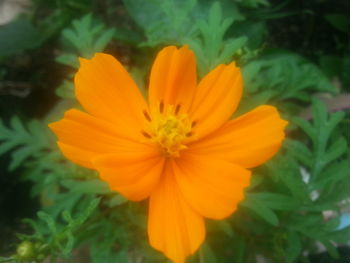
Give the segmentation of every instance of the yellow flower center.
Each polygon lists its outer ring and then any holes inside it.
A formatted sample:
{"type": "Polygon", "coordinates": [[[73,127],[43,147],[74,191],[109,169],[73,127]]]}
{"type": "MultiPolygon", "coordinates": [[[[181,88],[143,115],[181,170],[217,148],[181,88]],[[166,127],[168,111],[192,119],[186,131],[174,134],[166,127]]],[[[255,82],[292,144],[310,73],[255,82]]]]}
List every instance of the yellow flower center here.
{"type": "Polygon", "coordinates": [[[152,112],[152,119],[147,112],[144,112],[147,122],[145,129],[142,133],[145,137],[149,139],[158,144],[164,153],[168,157],[178,157],[181,150],[187,148],[185,144],[187,143],[192,134],[191,132],[193,124],[190,120],[187,114],[179,113],[180,105],[175,106],[173,105],[168,105],[165,109],[162,103],[160,102],[159,111],[152,112]]]}

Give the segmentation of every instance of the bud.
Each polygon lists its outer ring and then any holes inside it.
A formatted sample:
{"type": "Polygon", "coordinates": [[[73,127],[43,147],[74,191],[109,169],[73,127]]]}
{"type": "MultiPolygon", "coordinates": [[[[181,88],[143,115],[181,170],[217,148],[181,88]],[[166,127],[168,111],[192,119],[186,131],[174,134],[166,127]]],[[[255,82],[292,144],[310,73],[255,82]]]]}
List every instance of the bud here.
{"type": "Polygon", "coordinates": [[[23,241],[17,248],[17,255],[20,260],[27,260],[32,259],[35,253],[34,252],[34,246],[31,242],[27,241],[23,241]]]}

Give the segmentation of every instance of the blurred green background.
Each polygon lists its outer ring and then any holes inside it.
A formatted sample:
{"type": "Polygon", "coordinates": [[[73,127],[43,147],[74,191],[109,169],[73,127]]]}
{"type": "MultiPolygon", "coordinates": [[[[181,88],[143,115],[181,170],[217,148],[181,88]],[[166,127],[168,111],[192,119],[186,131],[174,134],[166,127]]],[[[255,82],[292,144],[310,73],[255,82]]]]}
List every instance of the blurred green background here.
{"type": "Polygon", "coordinates": [[[241,114],[261,104],[267,103],[277,106],[290,123],[286,142],[278,155],[265,165],[254,170],[254,179],[236,213],[225,221],[208,221],[208,237],[201,250],[187,261],[200,263],[301,262],[350,262],[349,250],[346,244],[350,239],[348,222],[350,187],[350,152],[348,148],[350,137],[350,3],[346,0],[223,0],[219,1],[195,0],[0,0],[0,238],[0,262],[74,262],[113,263],[167,262],[165,258],[148,245],[146,233],[147,203],[129,203],[116,193],[111,192],[106,184],[98,180],[97,174],[66,161],[56,147],[55,138],[47,128],[47,123],[59,119],[67,108],[78,107],[74,94],[72,79],[79,65],[78,57],[90,58],[96,52],[104,52],[114,55],[128,68],[143,93],[147,88],[148,74],[156,52],[166,45],[188,45],[196,52],[199,73],[201,77],[218,64],[234,61],[242,68],[244,79],[244,96],[237,114],[241,114]]]}

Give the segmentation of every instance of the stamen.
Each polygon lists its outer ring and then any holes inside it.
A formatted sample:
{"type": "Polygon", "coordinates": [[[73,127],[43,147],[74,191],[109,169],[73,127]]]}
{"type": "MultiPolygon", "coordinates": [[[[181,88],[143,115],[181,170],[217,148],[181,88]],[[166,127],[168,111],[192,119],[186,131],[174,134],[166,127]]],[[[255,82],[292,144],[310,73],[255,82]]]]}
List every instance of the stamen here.
{"type": "Polygon", "coordinates": [[[147,111],[145,110],[144,109],[143,113],[146,119],[150,122],[151,122],[151,119],[147,111]]]}
{"type": "Polygon", "coordinates": [[[193,121],[191,125],[192,128],[196,126],[197,122],[198,121],[193,121]]]}
{"type": "Polygon", "coordinates": [[[159,107],[160,113],[163,113],[164,109],[164,105],[163,101],[161,101],[159,107]]]}
{"type": "Polygon", "coordinates": [[[147,138],[150,139],[152,138],[151,135],[150,135],[144,131],[141,131],[142,135],[147,138]]]}
{"type": "Polygon", "coordinates": [[[181,106],[180,104],[177,104],[175,110],[175,115],[177,115],[179,113],[181,106]]]}
{"type": "Polygon", "coordinates": [[[151,142],[155,143],[159,146],[162,153],[169,157],[178,157],[180,152],[182,150],[187,148],[186,144],[193,139],[193,135],[191,131],[191,125],[195,124],[195,122],[191,122],[187,114],[181,111],[182,104],[168,105],[162,101],[158,101],[158,110],[150,112],[147,109],[143,110],[143,114],[148,121],[145,125],[145,128],[140,131],[144,137],[151,140],[151,142]]]}

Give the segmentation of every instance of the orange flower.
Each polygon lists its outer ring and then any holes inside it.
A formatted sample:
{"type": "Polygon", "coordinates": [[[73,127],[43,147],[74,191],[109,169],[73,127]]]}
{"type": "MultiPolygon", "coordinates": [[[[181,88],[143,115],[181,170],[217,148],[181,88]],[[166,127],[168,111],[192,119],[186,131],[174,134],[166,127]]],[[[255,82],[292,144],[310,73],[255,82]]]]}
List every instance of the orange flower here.
{"type": "Polygon", "coordinates": [[[149,209],[148,232],[150,244],[176,263],[182,263],[199,248],[205,237],[204,218],[222,219],[232,214],[244,196],[244,188],[249,185],[251,171],[247,169],[263,164],[278,151],[284,138],[284,128],[288,123],[281,119],[276,109],[271,106],[263,105],[234,120],[228,120],[236,109],[242,94],[242,78],[240,70],[234,63],[227,65],[219,65],[197,84],[195,56],[187,47],[178,48],[171,46],[165,48],[158,54],[151,71],[147,104],[131,77],[119,62],[110,55],[98,53],[91,60],[81,59],[81,66],[75,77],[76,96],[87,113],[74,109],[68,110],[62,120],[49,125],[59,138],[58,144],[64,155],[72,161],[82,166],[97,170],[102,180],[106,181],[111,188],[132,201],[139,201],[149,197],[149,209]]]}

